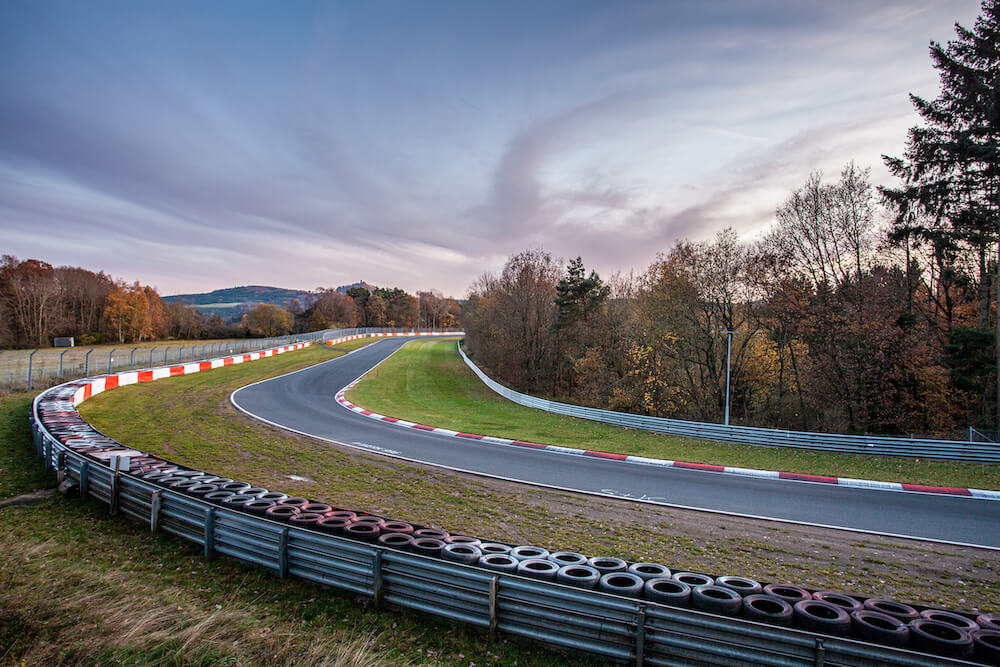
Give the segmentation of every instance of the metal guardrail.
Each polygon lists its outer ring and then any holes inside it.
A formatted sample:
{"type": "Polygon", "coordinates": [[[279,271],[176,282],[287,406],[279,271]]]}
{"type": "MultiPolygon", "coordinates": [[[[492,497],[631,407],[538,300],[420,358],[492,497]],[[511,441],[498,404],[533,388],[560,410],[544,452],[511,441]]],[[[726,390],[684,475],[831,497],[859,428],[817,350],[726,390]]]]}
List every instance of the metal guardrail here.
{"type": "MultiPolygon", "coordinates": [[[[467,623],[487,630],[491,638],[499,631],[636,665],[718,665],[747,664],[780,667],[831,665],[849,667],[875,664],[903,667],[930,667],[934,665],[970,665],[974,663],[713,614],[495,572],[470,565],[452,563],[289,525],[225,508],[146,481],[65,446],[47,430],[39,417],[39,402],[54,388],[37,396],[33,404],[31,418],[34,447],[48,468],[57,470],[59,479],[75,481],[82,497],[94,497],[121,515],[201,546],[207,559],[220,554],[273,571],[281,577],[291,576],[373,598],[377,605],[388,604],[467,623]]],[[[72,399],[63,404],[72,409],[72,399]]]]}
{"type": "Polygon", "coordinates": [[[521,405],[563,415],[596,421],[624,427],[693,438],[772,447],[786,447],[872,455],[917,457],[921,458],[993,463],[1000,463],[1000,444],[945,440],[929,440],[895,437],[831,434],[715,424],[632,414],[569,404],[535,397],[512,390],[500,384],[485,374],[465,353],[460,344],[459,351],[467,366],[491,389],[505,398],[521,405]]]}
{"type": "Polygon", "coordinates": [[[81,495],[93,497],[110,506],[114,512],[202,547],[206,559],[220,554],[267,569],[282,577],[293,577],[372,598],[377,605],[387,604],[474,625],[487,631],[491,638],[499,631],[635,665],[719,665],[748,664],[781,667],[812,667],[816,665],[924,667],[977,664],[856,641],[657,604],[448,562],[295,527],[216,506],[111,469],[62,446],[40,424],[34,412],[32,417],[35,447],[48,466],[79,485],[81,495]]]}

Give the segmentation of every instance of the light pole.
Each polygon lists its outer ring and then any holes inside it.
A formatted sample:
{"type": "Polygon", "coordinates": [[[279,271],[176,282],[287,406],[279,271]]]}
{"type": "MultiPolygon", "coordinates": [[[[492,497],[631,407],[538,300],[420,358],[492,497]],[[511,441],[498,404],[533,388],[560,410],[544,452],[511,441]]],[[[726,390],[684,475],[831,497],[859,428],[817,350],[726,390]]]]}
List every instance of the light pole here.
{"type": "Polygon", "coordinates": [[[727,361],[726,384],[725,420],[725,425],[729,426],[730,416],[730,379],[731,357],[731,348],[732,336],[738,334],[738,331],[733,331],[728,330],[720,332],[728,336],[727,343],[727,361]]]}

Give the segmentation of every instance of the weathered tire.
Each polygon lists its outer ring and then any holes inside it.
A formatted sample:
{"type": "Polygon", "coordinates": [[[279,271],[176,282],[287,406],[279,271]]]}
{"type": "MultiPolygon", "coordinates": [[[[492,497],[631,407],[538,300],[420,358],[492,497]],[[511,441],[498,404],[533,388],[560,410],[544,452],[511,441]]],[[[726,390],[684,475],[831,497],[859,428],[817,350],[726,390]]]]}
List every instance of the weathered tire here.
{"type": "Polygon", "coordinates": [[[190,488],[201,485],[200,481],[189,478],[183,478],[180,480],[169,483],[170,488],[175,490],[187,492],[190,488]]]}
{"type": "Polygon", "coordinates": [[[291,517],[300,513],[298,506],[281,504],[278,504],[266,509],[264,513],[265,517],[269,519],[287,521],[291,517]]]}
{"type": "Polygon", "coordinates": [[[864,609],[863,603],[859,600],[851,596],[845,594],[829,591],[818,591],[813,593],[813,599],[831,603],[841,607],[850,614],[854,612],[864,609]]]}
{"type": "Polygon", "coordinates": [[[851,630],[851,617],[844,609],[837,605],[819,600],[808,599],[797,602],[793,605],[795,625],[804,629],[831,635],[845,635],[851,630]]]}
{"type": "Polygon", "coordinates": [[[1000,631],[988,629],[975,630],[970,633],[974,644],[974,656],[978,661],[994,665],[1000,665],[1000,631]]]}
{"type": "Polygon", "coordinates": [[[254,495],[255,497],[259,497],[269,492],[268,490],[261,487],[254,487],[252,486],[239,492],[240,495],[254,495]]]}
{"type": "Polygon", "coordinates": [[[509,555],[517,560],[540,559],[545,559],[549,555],[549,551],[540,547],[528,545],[516,547],[510,550],[509,555]]]}
{"type": "Polygon", "coordinates": [[[728,615],[735,615],[740,612],[743,602],[742,597],[734,590],[712,584],[706,584],[694,587],[691,592],[691,606],[697,609],[714,613],[728,615]]]}
{"type": "Polygon", "coordinates": [[[461,543],[446,543],[441,552],[441,557],[445,560],[467,564],[476,564],[482,556],[481,550],[475,544],[461,543]]]}
{"type": "Polygon", "coordinates": [[[954,657],[963,658],[971,657],[973,653],[974,642],[969,632],[950,624],[925,618],[918,618],[909,622],[911,648],[918,650],[954,657]]]}
{"type": "Polygon", "coordinates": [[[348,537],[362,541],[371,542],[376,541],[381,532],[379,524],[371,522],[354,521],[346,524],[343,529],[343,534],[348,537]]]}
{"type": "Polygon", "coordinates": [[[376,526],[381,530],[385,523],[385,518],[369,515],[358,515],[356,519],[354,519],[353,523],[364,523],[376,526]]]}
{"type": "Polygon", "coordinates": [[[669,578],[672,573],[670,569],[663,565],[656,563],[641,562],[628,565],[627,572],[637,576],[644,580],[663,578],[669,578]]]}
{"type": "Polygon", "coordinates": [[[716,577],[716,585],[732,589],[744,596],[758,594],[762,593],[762,585],[758,582],[754,580],[737,576],[727,576],[716,577]]]}
{"type": "Polygon", "coordinates": [[[919,618],[919,613],[916,609],[909,605],[892,600],[876,598],[870,598],[864,601],[864,608],[890,615],[908,623],[919,618]]]}
{"type": "Polygon", "coordinates": [[[205,500],[217,503],[223,503],[224,501],[237,495],[230,491],[217,490],[213,492],[208,493],[203,496],[205,500]]]}
{"type": "Polygon", "coordinates": [[[348,510],[332,510],[326,514],[330,517],[343,518],[349,521],[353,521],[357,519],[356,513],[348,510]]]}
{"type": "Polygon", "coordinates": [[[268,500],[262,500],[258,498],[242,505],[241,508],[247,511],[255,514],[262,515],[271,507],[276,506],[275,502],[268,500]]]}
{"type": "Polygon", "coordinates": [[[480,539],[474,537],[461,535],[450,535],[443,540],[448,544],[469,544],[477,547],[482,543],[480,539]]]}
{"type": "Polygon", "coordinates": [[[769,584],[763,587],[762,592],[766,594],[781,598],[794,606],[797,602],[807,601],[812,599],[812,594],[808,591],[802,588],[796,586],[783,584],[769,584]]]}
{"type": "Polygon", "coordinates": [[[857,638],[867,641],[899,647],[908,645],[910,632],[908,626],[902,620],[890,615],[867,609],[860,609],[850,613],[852,621],[852,632],[857,638]]]}
{"type": "Polygon", "coordinates": [[[236,494],[242,494],[247,489],[253,488],[250,484],[243,482],[232,481],[220,485],[220,490],[230,491],[236,494]]]}
{"type": "Polygon", "coordinates": [[[714,585],[715,581],[713,577],[700,573],[683,571],[681,572],[675,572],[672,576],[672,578],[685,584],[692,588],[704,585],[714,585]]]}
{"type": "Polygon", "coordinates": [[[979,614],[976,619],[976,623],[984,630],[989,630],[1000,631],[1000,614],[979,614]]]}
{"type": "Polygon", "coordinates": [[[214,484],[200,483],[186,489],[187,493],[197,496],[203,496],[218,491],[219,487],[214,484]]]}
{"type": "Polygon", "coordinates": [[[601,577],[600,573],[595,569],[584,564],[572,564],[561,567],[556,574],[556,581],[563,584],[588,589],[592,589],[596,588],[601,577]]]}
{"type": "Polygon", "coordinates": [[[386,521],[382,527],[382,531],[385,533],[392,533],[412,535],[414,531],[414,527],[409,523],[401,521],[386,521]]]}
{"type": "Polygon", "coordinates": [[[511,548],[510,546],[498,543],[484,543],[479,546],[484,555],[498,554],[502,554],[506,555],[510,552],[511,548]]]}
{"type": "Polygon", "coordinates": [[[430,537],[415,537],[411,543],[410,548],[412,552],[422,555],[438,557],[445,545],[442,540],[430,537]]]}
{"type": "Polygon", "coordinates": [[[324,518],[323,514],[315,512],[302,512],[300,509],[300,512],[289,517],[290,522],[301,527],[314,528],[319,519],[324,518]]]}
{"type": "Polygon", "coordinates": [[[587,565],[588,559],[585,555],[573,552],[560,551],[550,553],[547,558],[563,568],[567,566],[580,565],[587,565]]]}
{"type": "Polygon", "coordinates": [[[687,606],[690,600],[691,592],[691,587],[687,584],[672,578],[661,578],[657,579],[646,580],[643,591],[643,597],[649,600],[669,605],[681,607],[687,606]]]}
{"type": "Polygon", "coordinates": [[[301,497],[288,497],[282,501],[282,504],[287,505],[298,507],[304,506],[310,502],[308,499],[301,497]]]}
{"type": "Polygon", "coordinates": [[[619,558],[609,557],[601,557],[599,556],[590,558],[587,563],[591,567],[597,569],[602,575],[615,572],[622,572],[627,571],[628,564],[623,560],[619,558]]]}
{"type": "Polygon", "coordinates": [[[927,609],[920,612],[920,617],[954,625],[969,632],[980,629],[979,625],[971,619],[956,613],[943,610],[931,609],[927,609]]]}
{"type": "Polygon", "coordinates": [[[300,507],[301,513],[317,513],[323,515],[325,515],[334,509],[329,504],[323,503],[310,502],[305,504],[300,507]]]}
{"type": "Polygon", "coordinates": [[[642,593],[645,581],[637,575],[629,573],[626,571],[617,571],[603,574],[600,579],[598,585],[598,590],[618,595],[630,597],[639,597],[642,593]]]}
{"type": "Polygon", "coordinates": [[[231,507],[242,507],[251,502],[257,500],[257,497],[252,495],[237,494],[222,500],[222,504],[231,507]]]}
{"type": "Polygon", "coordinates": [[[352,521],[345,517],[339,517],[327,515],[317,521],[315,527],[319,530],[329,533],[336,534],[343,534],[344,528],[352,521]]]}
{"type": "Polygon", "coordinates": [[[413,539],[412,534],[397,532],[380,534],[377,540],[378,544],[388,547],[397,549],[406,550],[411,546],[413,539]]]}
{"type": "Polygon", "coordinates": [[[780,598],[764,594],[756,593],[743,597],[742,616],[750,620],[785,626],[789,626],[793,624],[794,611],[792,605],[780,598]]]}
{"type": "Polygon", "coordinates": [[[266,491],[258,496],[259,500],[264,500],[271,501],[275,503],[281,502],[287,499],[289,497],[287,495],[279,492],[274,492],[266,491]]]}
{"type": "Polygon", "coordinates": [[[480,567],[500,572],[515,573],[520,562],[516,559],[506,554],[488,554],[481,557],[478,563],[480,567]]]}
{"type": "Polygon", "coordinates": [[[443,530],[424,528],[420,529],[414,530],[414,536],[420,538],[429,538],[436,539],[443,542],[447,537],[451,537],[449,532],[443,530]]]}
{"type": "MultiPolygon", "coordinates": [[[[555,580],[559,567],[556,563],[542,558],[529,558],[525,559],[520,559],[516,569],[517,574],[528,577],[545,580],[555,580]]],[[[511,556],[517,558],[512,552],[511,556]]]]}

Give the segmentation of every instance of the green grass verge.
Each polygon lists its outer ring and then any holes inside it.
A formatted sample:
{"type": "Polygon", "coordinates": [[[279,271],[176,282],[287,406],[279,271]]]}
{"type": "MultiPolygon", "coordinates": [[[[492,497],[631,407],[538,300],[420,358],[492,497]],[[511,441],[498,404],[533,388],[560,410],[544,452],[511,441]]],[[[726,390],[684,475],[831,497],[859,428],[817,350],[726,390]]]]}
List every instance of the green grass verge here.
{"type": "Polygon", "coordinates": [[[1000,465],[931,461],[910,458],[869,456],[713,442],[638,431],[550,413],[517,405],[497,395],[480,381],[462,361],[454,342],[430,340],[410,342],[378,367],[348,393],[350,402],[381,414],[458,431],[549,444],[680,461],[831,476],[968,488],[1000,489],[1000,465]]]}

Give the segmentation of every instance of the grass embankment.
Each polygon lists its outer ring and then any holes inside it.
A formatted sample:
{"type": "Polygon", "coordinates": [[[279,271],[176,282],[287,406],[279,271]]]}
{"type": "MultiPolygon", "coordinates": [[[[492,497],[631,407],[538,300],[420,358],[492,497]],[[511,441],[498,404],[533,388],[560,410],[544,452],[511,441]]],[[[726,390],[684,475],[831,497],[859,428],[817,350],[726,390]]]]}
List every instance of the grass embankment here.
{"type": "Polygon", "coordinates": [[[379,366],[347,394],[351,402],[381,414],[458,431],[549,444],[681,461],[811,474],[965,488],[1000,489],[1000,465],[919,460],[914,458],[869,456],[713,442],[638,431],[550,413],[517,405],[497,395],[482,383],[463,362],[453,342],[430,340],[411,342],[379,366]]]}
{"type": "MultiPolygon", "coordinates": [[[[101,430],[125,442],[187,464],[273,488],[493,539],[662,562],[677,569],[743,574],[767,581],[783,581],[979,611],[997,611],[1000,577],[992,552],[721,516],[562,493],[408,464],[292,435],[242,416],[230,406],[228,395],[237,387],[330,358],[329,349],[315,348],[214,371],[122,388],[93,398],[82,406],[85,415],[101,430]]],[[[38,506],[0,509],[0,662],[174,664],[322,664],[322,654],[384,662],[459,665],[581,665],[587,661],[544,652],[536,646],[510,642],[486,647],[483,635],[415,614],[374,613],[363,600],[276,577],[221,558],[204,562],[198,549],[125,521],[108,519],[104,505],[56,496],[38,506]]],[[[33,459],[27,423],[29,396],[21,394],[3,398],[2,425],[9,430],[0,441],[0,467],[10,480],[3,493],[12,496],[55,481],[33,459]],[[18,481],[7,471],[24,470],[18,481]]]]}

